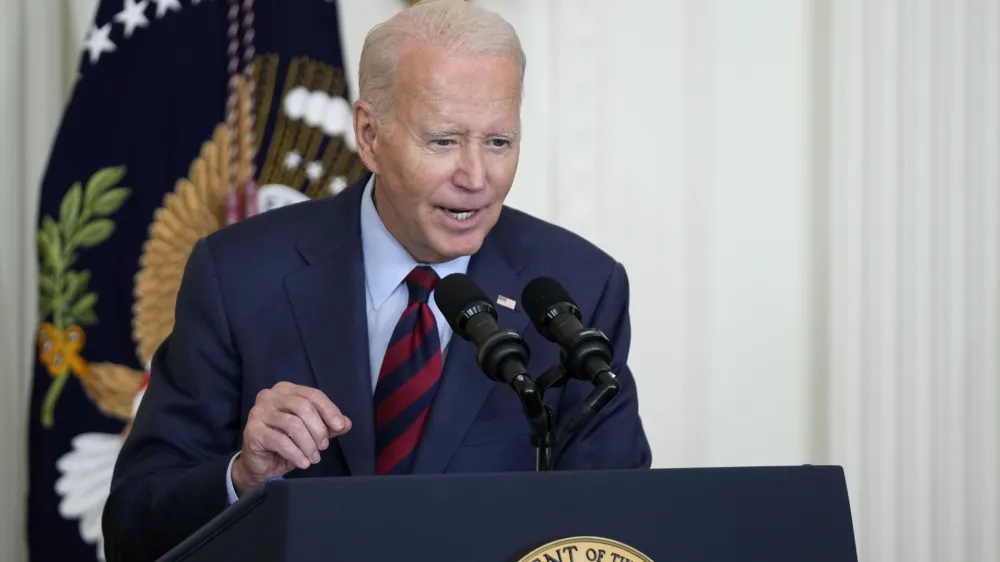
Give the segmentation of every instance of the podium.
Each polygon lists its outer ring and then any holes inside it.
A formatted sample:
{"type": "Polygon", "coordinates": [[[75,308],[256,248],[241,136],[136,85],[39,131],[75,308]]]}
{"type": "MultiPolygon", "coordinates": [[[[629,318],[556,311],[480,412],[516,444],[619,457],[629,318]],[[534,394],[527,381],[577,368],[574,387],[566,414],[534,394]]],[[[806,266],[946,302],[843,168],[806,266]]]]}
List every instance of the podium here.
{"type": "Polygon", "coordinates": [[[556,562],[849,562],[857,559],[846,481],[841,467],[807,466],[789,467],[722,468],[422,475],[391,477],[351,477],[275,480],[242,498],[160,559],[193,562],[226,560],[292,562],[323,560],[327,562],[367,561],[556,562]]]}

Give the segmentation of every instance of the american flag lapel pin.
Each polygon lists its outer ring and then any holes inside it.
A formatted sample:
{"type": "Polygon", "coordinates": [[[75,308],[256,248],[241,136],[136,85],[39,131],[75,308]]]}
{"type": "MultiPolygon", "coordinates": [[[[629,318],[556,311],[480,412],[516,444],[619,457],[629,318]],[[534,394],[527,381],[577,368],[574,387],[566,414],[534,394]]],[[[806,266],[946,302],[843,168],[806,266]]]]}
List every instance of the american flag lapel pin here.
{"type": "Polygon", "coordinates": [[[516,303],[514,300],[500,294],[497,298],[497,304],[507,308],[513,310],[515,309],[516,303]]]}

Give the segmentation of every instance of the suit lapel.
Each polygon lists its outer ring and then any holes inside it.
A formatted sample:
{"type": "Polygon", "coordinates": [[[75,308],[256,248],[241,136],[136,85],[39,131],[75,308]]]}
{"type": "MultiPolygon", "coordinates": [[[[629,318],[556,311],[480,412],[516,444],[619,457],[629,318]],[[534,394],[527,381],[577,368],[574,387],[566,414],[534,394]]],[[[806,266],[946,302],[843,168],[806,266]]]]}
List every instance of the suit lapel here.
{"type": "Polygon", "coordinates": [[[375,469],[373,408],[370,370],[367,351],[368,347],[364,268],[360,237],[360,197],[368,178],[367,173],[361,180],[331,200],[324,201],[332,212],[323,216],[321,225],[300,242],[299,249],[308,264],[304,269],[287,276],[285,286],[317,385],[352,422],[352,430],[337,439],[352,473],[356,475],[373,474],[375,469]]]}
{"type": "MultiPolygon", "coordinates": [[[[441,386],[435,399],[415,457],[413,473],[438,473],[444,470],[480,411],[491,391],[509,392],[513,391],[488,379],[477,364],[475,345],[456,335],[451,338],[443,370],[441,386]]],[[[502,295],[517,299],[525,282],[517,276],[523,270],[525,263],[516,235],[503,227],[505,223],[502,218],[486,239],[480,251],[471,258],[468,273],[496,307],[499,327],[513,329],[523,334],[529,323],[527,315],[495,304],[497,297],[502,295]]]]}

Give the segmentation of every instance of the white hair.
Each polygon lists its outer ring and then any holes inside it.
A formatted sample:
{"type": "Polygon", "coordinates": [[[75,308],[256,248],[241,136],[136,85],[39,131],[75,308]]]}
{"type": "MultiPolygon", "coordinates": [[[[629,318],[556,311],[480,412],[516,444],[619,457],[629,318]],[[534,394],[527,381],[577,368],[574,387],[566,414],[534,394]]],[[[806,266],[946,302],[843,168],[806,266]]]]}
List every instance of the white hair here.
{"type": "Polygon", "coordinates": [[[400,12],[386,22],[376,25],[367,35],[360,58],[359,71],[360,98],[372,104],[377,119],[382,120],[392,112],[400,46],[406,39],[424,41],[462,55],[508,55],[514,58],[519,67],[522,89],[526,60],[516,30],[499,15],[462,0],[425,0],[400,12]]]}

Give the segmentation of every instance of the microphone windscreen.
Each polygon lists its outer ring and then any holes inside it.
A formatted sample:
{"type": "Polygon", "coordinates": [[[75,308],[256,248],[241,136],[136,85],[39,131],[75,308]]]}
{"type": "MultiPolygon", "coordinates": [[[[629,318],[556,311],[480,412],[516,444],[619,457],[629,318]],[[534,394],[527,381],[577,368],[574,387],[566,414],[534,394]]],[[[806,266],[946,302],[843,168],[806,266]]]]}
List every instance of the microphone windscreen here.
{"type": "Polygon", "coordinates": [[[560,303],[569,303],[575,305],[575,303],[561,284],[551,277],[538,277],[529,282],[523,289],[521,297],[522,304],[530,319],[536,324],[542,320],[551,306],[560,303]]]}
{"type": "Polygon", "coordinates": [[[489,300],[470,276],[460,273],[456,273],[445,276],[438,282],[435,289],[434,300],[440,310],[451,326],[454,331],[459,331],[456,325],[463,311],[471,305],[478,302],[489,304],[489,300]]]}

